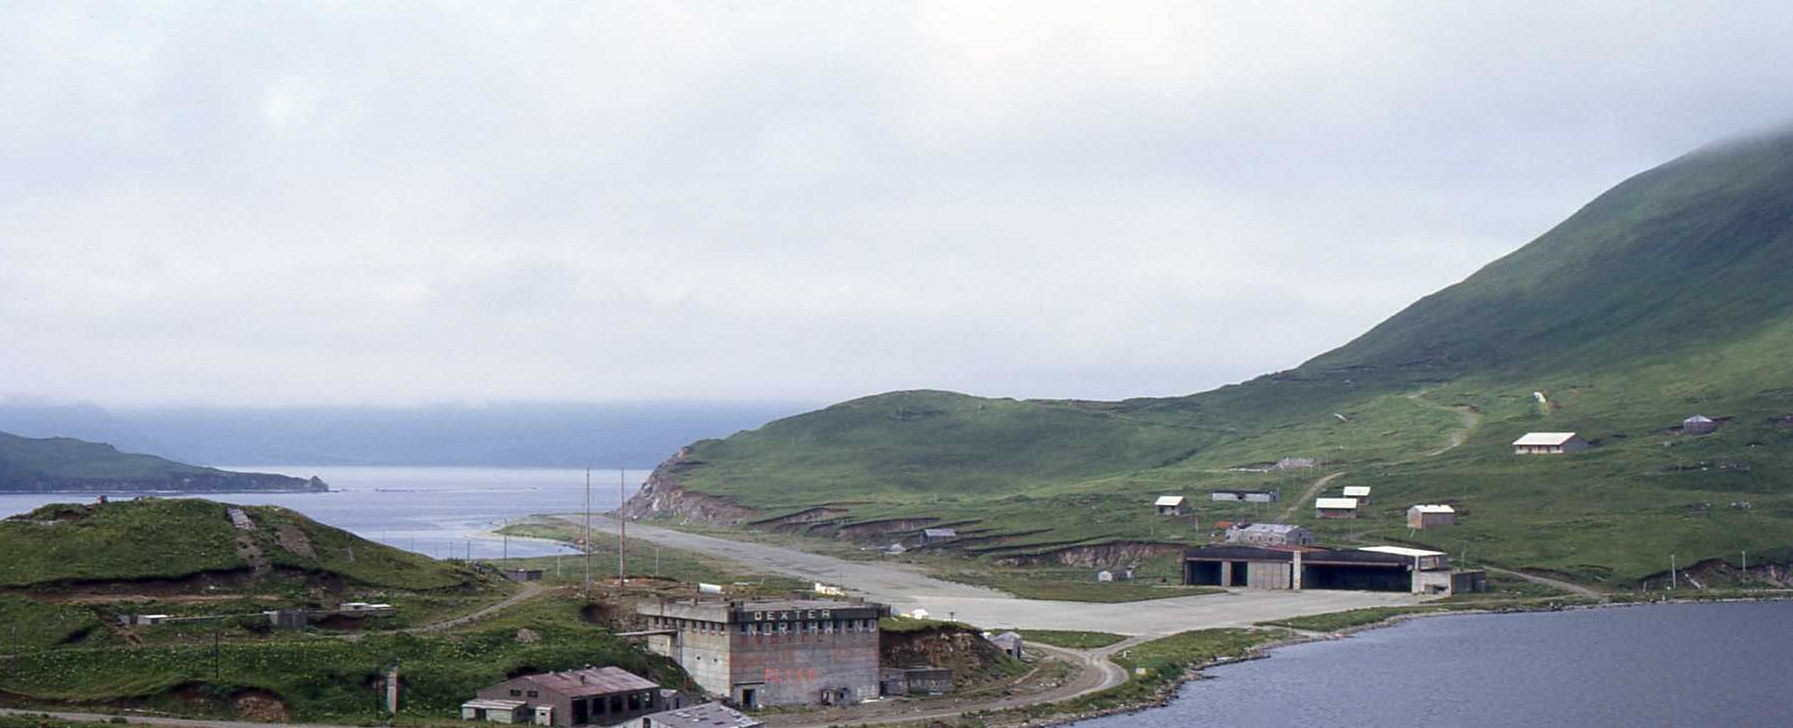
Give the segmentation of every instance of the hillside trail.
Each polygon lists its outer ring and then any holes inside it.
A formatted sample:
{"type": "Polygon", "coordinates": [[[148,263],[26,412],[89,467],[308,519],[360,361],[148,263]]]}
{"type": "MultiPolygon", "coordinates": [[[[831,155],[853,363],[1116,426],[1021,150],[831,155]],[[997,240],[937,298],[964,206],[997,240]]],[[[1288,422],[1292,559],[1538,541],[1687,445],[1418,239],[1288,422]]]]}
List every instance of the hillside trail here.
{"type": "Polygon", "coordinates": [[[1281,524],[1286,522],[1293,517],[1302,504],[1310,502],[1335,479],[1345,474],[1347,471],[1340,471],[1317,479],[1311,485],[1300,497],[1291,502],[1284,512],[1275,519],[1275,523],[1281,524]]]}
{"type": "MultiPolygon", "coordinates": [[[[1462,426],[1447,435],[1447,443],[1441,448],[1425,453],[1425,457],[1432,457],[1442,454],[1459,446],[1465,442],[1468,436],[1481,423],[1481,415],[1475,407],[1468,405],[1451,406],[1447,405],[1436,405],[1442,407],[1448,407],[1458,413],[1461,418],[1462,426]]],[[[1420,398],[1430,390],[1421,390],[1404,395],[1408,400],[1430,404],[1420,398]]]]}
{"type": "Polygon", "coordinates": [[[406,629],[400,631],[413,634],[443,631],[472,623],[492,614],[496,613],[545,594],[547,590],[538,582],[525,582],[517,592],[500,601],[464,615],[441,620],[436,622],[406,629]]]}

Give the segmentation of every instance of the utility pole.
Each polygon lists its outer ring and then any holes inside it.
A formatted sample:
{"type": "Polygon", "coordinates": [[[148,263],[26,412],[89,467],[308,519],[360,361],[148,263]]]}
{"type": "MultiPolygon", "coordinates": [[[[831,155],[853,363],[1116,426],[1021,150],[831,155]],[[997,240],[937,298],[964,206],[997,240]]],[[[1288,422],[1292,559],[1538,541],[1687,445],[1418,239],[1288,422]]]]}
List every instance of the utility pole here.
{"type": "Polygon", "coordinates": [[[502,539],[502,543],[501,560],[508,563],[508,533],[501,533],[502,539]]]}
{"type": "Polygon", "coordinates": [[[584,579],[583,594],[589,598],[591,588],[590,577],[590,557],[591,553],[590,530],[590,469],[586,468],[583,536],[581,542],[584,560],[584,579]]]}
{"type": "Polygon", "coordinates": [[[13,626],[13,636],[12,665],[13,669],[12,682],[15,687],[19,685],[20,681],[20,640],[19,627],[16,622],[13,626]]]}
{"type": "Polygon", "coordinates": [[[1677,569],[1674,554],[1670,554],[1671,568],[1671,590],[1675,589],[1678,585],[1677,576],[1677,569]]]}
{"type": "Polygon", "coordinates": [[[624,469],[619,466],[619,504],[617,510],[617,514],[619,526],[618,559],[618,588],[626,587],[626,530],[625,495],[626,487],[624,469]]]}
{"type": "Polygon", "coordinates": [[[215,623],[214,632],[214,680],[215,682],[221,679],[221,635],[222,623],[215,623]]]}

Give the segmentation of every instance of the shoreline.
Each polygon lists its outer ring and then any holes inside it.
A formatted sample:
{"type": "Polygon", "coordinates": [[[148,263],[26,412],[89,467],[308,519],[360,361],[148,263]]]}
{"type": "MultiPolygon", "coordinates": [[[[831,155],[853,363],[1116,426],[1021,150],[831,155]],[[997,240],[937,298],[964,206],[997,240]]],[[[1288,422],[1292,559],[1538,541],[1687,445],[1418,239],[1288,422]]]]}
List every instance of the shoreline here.
{"type": "Polygon", "coordinates": [[[1203,673],[1211,668],[1271,658],[1275,650],[1311,643],[1346,639],[1360,633],[1398,626],[1409,621],[1444,616],[1484,616],[1678,605],[1762,602],[1793,602],[1793,590],[1773,590],[1758,596],[1726,596],[1707,599],[1693,598],[1629,601],[1608,601],[1590,604],[1561,604],[1553,606],[1540,605],[1536,608],[1448,609],[1394,615],[1379,621],[1326,632],[1301,633],[1248,648],[1242,656],[1216,658],[1189,667],[1177,678],[1161,686],[1145,702],[1064,716],[1045,716],[1042,723],[1021,716],[1019,721],[986,722],[986,726],[1066,726],[1103,717],[1137,713],[1166,707],[1188,683],[1214,678],[1203,673]]]}
{"type": "Polygon", "coordinates": [[[1479,608],[1475,610],[1452,610],[1418,611],[1323,633],[1300,633],[1250,647],[1236,658],[1217,658],[1186,668],[1182,675],[1157,689],[1150,698],[1133,704],[1073,714],[1028,718],[1025,708],[1008,708],[1018,714],[988,722],[993,715],[986,715],[986,726],[1068,726],[1112,715],[1127,715],[1168,706],[1191,681],[1215,680],[1202,671],[1236,663],[1268,660],[1279,649],[1348,638],[1373,629],[1394,628],[1405,622],[1432,617],[1485,617],[1489,615],[1515,615],[1545,611],[1609,610],[1613,608],[1640,608],[1644,606],[1670,606],[1674,604],[1733,604],[1737,602],[1793,602],[1793,590],[1775,590],[1760,595],[1727,595],[1710,599],[1689,599],[1682,597],[1652,601],[1607,601],[1594,604],[1560,604],[1530,608],[1479,608]]]}

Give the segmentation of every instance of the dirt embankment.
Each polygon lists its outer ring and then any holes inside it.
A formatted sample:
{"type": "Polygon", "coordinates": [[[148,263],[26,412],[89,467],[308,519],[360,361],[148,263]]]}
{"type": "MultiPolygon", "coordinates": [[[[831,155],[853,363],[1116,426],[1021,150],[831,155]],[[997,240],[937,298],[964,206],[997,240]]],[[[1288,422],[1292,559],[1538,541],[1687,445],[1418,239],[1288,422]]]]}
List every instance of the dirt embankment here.
{"type": "Polygon", "coordinates": [[[760,516],[760,512],[756,509],[741,505],[730,499],[687,490],[680,482],[679,474],[696,463],[689,459],[689,448],[685,448],[655,468],[639,490],[627,501],[622,510],[628,518],[670,517],[678,519],[682,523],[736,526],[760,516]]]}
{"type": "Polygon", "coordinates": [[[944,624],[923,629],[903,632],[884,630],[879,635],[882,664],[887,667],[902,668],[925,667],[948,668],[953,671],[954,691],[960,692],[1013,676],[1014,669],[1006,667],[1014,664],[1001,649],[983,638],[980,633],[963,627],[944,624]]]}
{"type": "Polygon", "coordinates": [[[1180,553],[1185,547],[1175,543],[1132,541],[1116,541],[1105,543],[1064,547],[1035,553],[1002,555],[995,558],[995,563],[1004,566],[1052,566],[1057,565],[1096,568],[1118,568],[1149,559],[1170,554],[1180,553]]]}

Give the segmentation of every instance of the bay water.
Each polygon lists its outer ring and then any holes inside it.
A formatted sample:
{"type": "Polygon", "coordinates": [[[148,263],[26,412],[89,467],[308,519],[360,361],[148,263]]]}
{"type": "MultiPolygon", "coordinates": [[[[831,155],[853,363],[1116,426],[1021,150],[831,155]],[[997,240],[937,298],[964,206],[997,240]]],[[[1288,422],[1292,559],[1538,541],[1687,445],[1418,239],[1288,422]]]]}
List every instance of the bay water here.
{"type": "Polygon", "coordinates": [[[1079,722],[1083,728],[1157,728],[1307,726],[1338,728],[1405,726],[1576,726],[1580,728],[1655,726],[1793,726],[1786,679],[1793,670],[1793,601],[1656,605],[1537,613],[1429,617],[1340,639],[1296,645],[1271,651],[1270,657],[1208,669],[1209,678],[1188,683],[1167,707],[1079,722]]]}
{"type": "MultiPolygon", "coordinates": [[[[549,542],[496,537],[489,532],[509,520],[535,514],[578,513],[585,507],[585,470],[579,469],[450,468],[436,467],[342,467],[275,465],[221,466],[230,471],[272,473],[323,479],[333,490],[325,493],[209,493],[204,498],[244,505],[275,505],[292,509],[321,522],[379,542],[439,558],[471,556],[476,559],[570,553],[574,550],[549,542]]],[[[591,511],[613,511],[619,503],[619,479],[622,491],[631,495],[646,478],[648,470],[592,470],[591,511]]],[[[75,494],[0,494],[0,517],[23,513],[53,502],[91,502],[91,497],[75,494]]]]}

